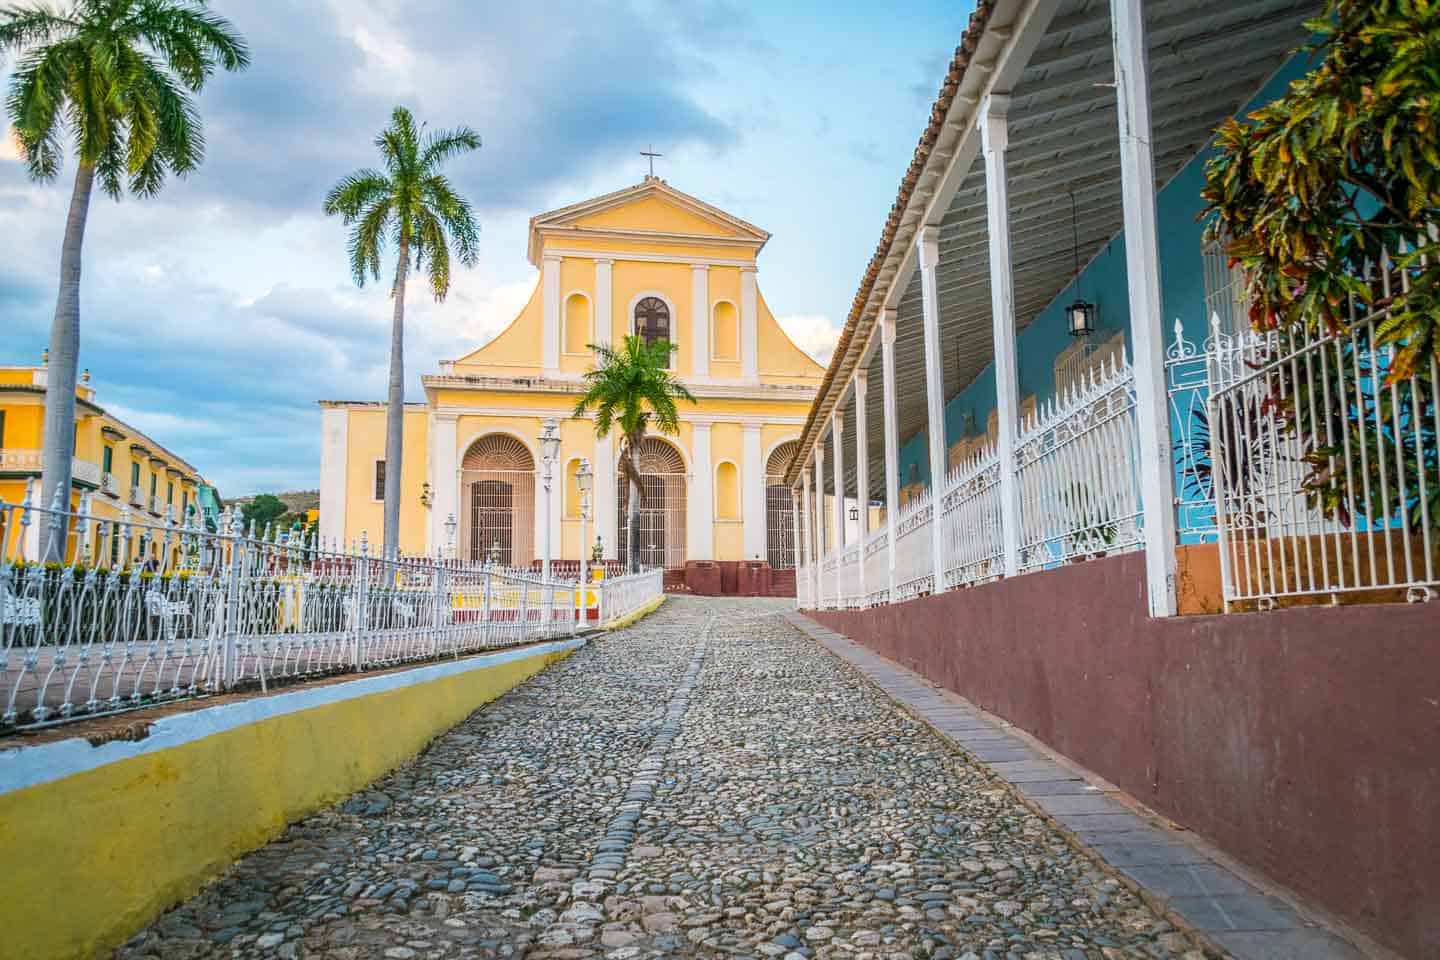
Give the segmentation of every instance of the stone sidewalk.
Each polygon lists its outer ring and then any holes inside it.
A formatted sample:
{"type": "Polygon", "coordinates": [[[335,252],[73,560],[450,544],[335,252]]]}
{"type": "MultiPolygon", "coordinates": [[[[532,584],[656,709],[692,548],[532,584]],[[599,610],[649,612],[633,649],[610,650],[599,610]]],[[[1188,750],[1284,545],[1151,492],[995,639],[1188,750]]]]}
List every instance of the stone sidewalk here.
{"type": "Polygon", "coordinates": [[[423,957],[595,957],[718,956],[809,958],[1040,958],[1203,957],[1205,952],[1024,802],[986,765],[963,754],[787,621],[785,601],[678,598],[629,629],[602,638],[484,708],[373,788],[296,825],[121,948],[118,957],[418,958],[423,957]]]}

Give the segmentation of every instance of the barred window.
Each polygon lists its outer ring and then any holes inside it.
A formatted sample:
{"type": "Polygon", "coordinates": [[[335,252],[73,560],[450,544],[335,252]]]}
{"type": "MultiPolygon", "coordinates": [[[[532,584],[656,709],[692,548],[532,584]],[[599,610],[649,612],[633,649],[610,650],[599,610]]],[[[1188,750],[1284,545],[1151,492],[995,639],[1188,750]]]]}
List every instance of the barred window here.
{"type": "Polygon", "coordinates": [[[385,495],[385,463],[384,459],[375,461],[374,490],[374,500],[383,500],[385,495]]]}

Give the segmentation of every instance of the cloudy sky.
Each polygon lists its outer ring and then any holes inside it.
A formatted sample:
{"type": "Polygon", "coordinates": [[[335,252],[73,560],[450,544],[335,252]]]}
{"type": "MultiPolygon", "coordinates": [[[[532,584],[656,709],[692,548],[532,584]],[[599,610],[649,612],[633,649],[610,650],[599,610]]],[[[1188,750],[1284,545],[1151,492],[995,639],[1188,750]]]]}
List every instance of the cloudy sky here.
{"type": "MultiPolygon", "coordinates": [[[[191,459],[228,496],[317,485],[319,399],[383,399],[389,307],[384,288],[357,290],[348,277],[343,226],[319,212],[328,185],[356,167],[374,165],[373,137],[398,102],[434,126],[470,125],[482,135],[484,148],[447,168],[483,225],[480,264],[457,275],[447,302],[436,306],[417,290],[407,302],[407,379],[412,399],[421,399],[420,375],[485,341],[509,323],[537,278],[524,256],[530,215],[640,181],[647,144],[666,154],[655,171],[674,185],[773,232],[760,261],[761,290],[793,338],[825,361],[972,5],[925,0],[896,7],[869,3],[591,2],[579,4],[409,0],[214,0],[251,43],[253,64],[245,73],[217,76],[200,99],[208,145],[204,167],[151,201],[94,199],[85,246],[81,366],[91,368],[101,404],[191,459]]],[[[0,139],[0,365],[35,362],[48,334],[71,167],[53,185],[28,183],[7,132],[0,139]]]]}

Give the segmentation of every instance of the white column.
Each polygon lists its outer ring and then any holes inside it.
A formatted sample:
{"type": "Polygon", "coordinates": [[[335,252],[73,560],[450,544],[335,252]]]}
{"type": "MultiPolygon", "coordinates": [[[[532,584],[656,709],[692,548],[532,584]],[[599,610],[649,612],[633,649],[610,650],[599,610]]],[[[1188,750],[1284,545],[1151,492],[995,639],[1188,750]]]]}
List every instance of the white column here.
{"type": "Polygon", "coordinates": [[[803,565],[807,578],[806,589],[812,609],[817,606],[817,599],[814,589],[814,575],[818,558],[812,549],[812,542],[814,531],[814,514],[812,510],[810,473],[802,470],[802,489],[804,517],[802,527],[803,539],[797,543],[798,554],[803,560],[803,565]]]}
{"type": "MultiPolygon", "coordinates": [[[[345,524],[348,463],[348,410],[342,407],[327,407],[322,409],[322,445],[320,463],[320,537],[337,542],[344,540],[346,535],[345,524]]],[[[128,503],[128,474],[123,477],[122,500],[128,503]]]]}
{"type": "Polygon", "coordinates": [[[836,573],[836,599],[841,600],[844,596],[844,565],[837,561],[846,544],[844,479],[843,474],[843,436],[844,414],[838,408],[832,416],[831,433],[833,458],[832,469],[832,480],[835,492],[832,502],[832,517],[835,529],[835,552],[837,556],[836,573]]]}
{"type": "Polygon", "coordinates": [[[928,437],[932,511],[931,534],[931,566],[933,577],[933,593],[941,593],[945,588],[944,551],[941,517],[946,457],[944,418],[943,367],[939,330],[939,312],[937,279],[938,253],[938,228],[927,226],[920,229],[917,241],[921,279],[928,424],[928,437]]]}
{"type": "Polygon", "coordinates": [[[749,381],[758,380],[758,297],[755,267],[742,267],[740,271],[741,287],[740,321],[741,332],[742,377],[749,381]]]}
{"type": "Polygon", "coordinates": [[[1020,504],[1016,472],[1015,449],[1018,426],[1018,378],[1011,238],[1008,209],[1008,189],[1005,152],[1008,146],[1008,97],[993,95],[986,97],[978,113],[985,167],[994,357],[997,396],[999,489],[1001,512],[1002,559],[1005,576],[1015,576],[1019,570],[1020,504]]]}
{"type": "Polygon", "coordinates": [[[613,261],[608,259],[596,259],[595,264],[594,343],[601,345],[610,345],[613,339],[613,302],[612,269],[613,261]]]}
{"type": "MultiPolygon", "coordinates": [[[[617,517],[617,466],[614,454],[614,436],[600,437],[596,436],[592,460],[594,476],[593,497],[595,524],[594,533],[602,538],[605,558],[618,559],[617,548],[618,540],[617,517]]],[[[591,545],[587,543],[584,555],[588,557],[591,545]]]]}
{"type": "Polygon", "coordinates": [[[430,436],[430,478],[432,496],[430,532],[431,550],[445,555],[449,545],[445,525],[446,520],[453,516],[456,522],[456,544],[457,550],[460,537],[458,457],[457,446],[457,422],[454,414],[435,414],[430,436]]]}
{"type": "Polygon", "coordinates": [[[693,319],[691,335],[693,339],[692,358],[693,376],[706,378],[709,374],[710,340],[710,302],[708,284],[708,264],[692,264],[692,299],[693,319]]]}
{"type": "Polygon", "coordinates": [[[857,499],[859,514],[857,538],[861,546],[860,564],[857,581],[862,604],[868,589],[865,579],[865,561],[864,550],[869,530],[869,504],[868,489],[869,485],[868,428],[866,408],[867,376],[864,371],[856,373],[854,380],[856,439],[857,499]]]}
{"type": "Polygon", "coordinates": [[[687,560],[713,560],[713,471],[711,455],[711,428],[709,423],[693,423],[692,462],[693,476],[689,488],[687,529],[689,533],[687,560]]]}
{"type": "Polygon", "coordinates": [[[1142,0],[1111,0],[1112,21],[1120,135],[1120,150],[1128,296],[1137,401],[1136,409],[1146,560],[1147,590],[1150,614],[1159,618],[1176,614],[1174,480],[1171,454],[1172,448],[1164,367],[1158,241],[1149,80],[1142,0]]]}
{"type": "MultiPolygon", "coordinates": [[[[792,513],[793,557],[795,565],[799,565],[801,546],[801,513],[799,499],[793,487],[790,491],[792,502],[792,513]]],[[[797,609],[799,606],[798,596],[799,592],[799,581],[797,576],[796,582],[797,592],[797,609]]]]}
{"type": "Polygon", "coordinates": [[[765,466],[761,441],[761,427],[757,424],[742,425],[743,457],[741,468],[744,560],[766,559],[768,546],[767,529],[768,518],[766,507],[765,466]]]}
{"type": "Polygon", "coordinates": [[[896,331],[896,309],[882,307],[879,318],[882,336],[883,411],[884,427],[888,587],[890,603],[896,599],[896,545],[897,533],[896,516],[899,506],[898,455],[898,420],[894,347],[896,331]]]}
{"type": "Polygon", "coordinates": [[[542,343],[542,367],[546,373],[558,373],[561,329],[561,302],[560,277],[561,257],[546,255],[542,261],[542,294],[543,316],[542,343]]]}
{"type": "Polygon", "coordinates": [[[824,479],[824,445],[823,434],[816,444],[813,457],[815,489],[815,507],[814,514],[816,546],[815,582],[814,586],[817,598],[823,597],[823,578],[821,569],[825,558],[829,554],[826,543],[826,529],[824,479]]]}

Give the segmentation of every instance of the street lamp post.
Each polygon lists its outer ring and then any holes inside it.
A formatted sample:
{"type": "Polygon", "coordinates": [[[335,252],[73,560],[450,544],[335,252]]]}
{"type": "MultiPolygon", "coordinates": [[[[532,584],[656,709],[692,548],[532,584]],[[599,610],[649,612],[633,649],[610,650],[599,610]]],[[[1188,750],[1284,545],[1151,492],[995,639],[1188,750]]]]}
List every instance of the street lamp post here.
{"type": "Polygon", "coordinates": [[[450,513],[444,523],[444,527],[446,535],[446,552],[449,559],[457,559],[456,538],[456,533],[458,524],[454,513],[450,513]]]}
{"type": "Polygon", "coordinates": [[[593,475],[588,459],[582,458],[579,464],[576,475],[577,488],[580,496],[580,518],[581,522],[579,568],[580,572],[577,593],[577,602],[584,617],[586,591],[589,578],[589,565],[586,558],[586,547],[588,538],[589,498],[593,483],[593,475]]]}
{"type": "Polygon", "coordinates": [[[546,418],[539,438],[542,452],[542,481],[544,493],[544,542],[543,549],[542,578],[548,582],[551,575],[552,553],[552,486],[554,465],[559,453],[560,439],[558,421],[554,418],[546,418]]]}

